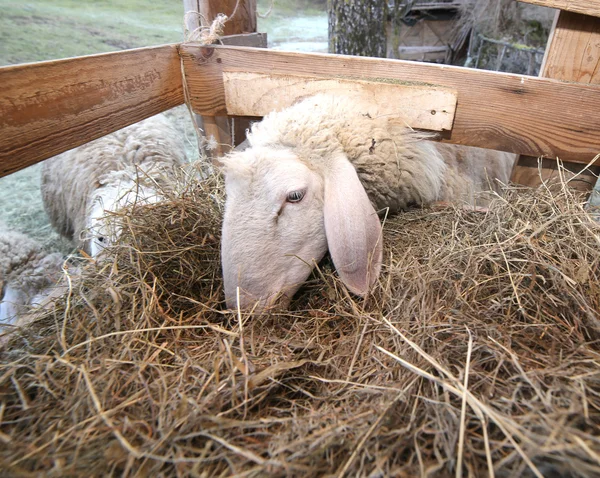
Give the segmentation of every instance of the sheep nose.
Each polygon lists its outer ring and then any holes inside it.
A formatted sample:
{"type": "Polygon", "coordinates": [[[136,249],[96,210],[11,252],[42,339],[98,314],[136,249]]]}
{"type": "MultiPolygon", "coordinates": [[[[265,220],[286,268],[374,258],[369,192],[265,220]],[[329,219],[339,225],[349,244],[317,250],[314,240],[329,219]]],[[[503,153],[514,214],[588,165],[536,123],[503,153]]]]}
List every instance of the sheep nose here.
{"type": "Polygon", "coordinates": [[[232,295],[233,296],[226,297],[226,305],[229,310],[238,310],[238,292],[239,294],[239,309],[247,312],[251,311],[255,314],[259,314],[267,310],[274,309],[284,309],[290,304],[290,299],[287,295],[279,293],[275,294],[271,294],[266,297],[261,297],[259,298],[238,288],[232,295]]]}
{"type": "Polygon", "coordinates": [[[238,287],[235,288],[230,294],[226,296],[226,304],[227,308],[233,310],[237,310],[239,306],[240,310],[250,310],[256,306],[258,308],[262,301],[238,287]],[[257,306],[257,301],[259,303],[257,306]]]}

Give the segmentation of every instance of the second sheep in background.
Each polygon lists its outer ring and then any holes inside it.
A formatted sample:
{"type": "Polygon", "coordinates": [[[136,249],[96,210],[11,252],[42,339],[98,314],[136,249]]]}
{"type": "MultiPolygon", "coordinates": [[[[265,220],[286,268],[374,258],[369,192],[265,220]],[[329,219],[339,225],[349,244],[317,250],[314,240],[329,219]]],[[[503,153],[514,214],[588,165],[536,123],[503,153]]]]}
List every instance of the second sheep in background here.
{"type": "Polygon", "coordinates": [[[62,254],[46,252],[38,242],[19,232],[7,229],[5,225],[0,222],[0,331],[3,325],[12,324],[19,324],[18,319],[23,318],[33,307],[38,306],[46,302],[57,288],[57,284],[62,274],[62,267],[64,260],[62,254]]]}
{"type": "Polygon", "coordinates": [[[161,199],[160,184],[166,178],[172,177],[186,161],[183,136],[164,115],[157,115],[45,161],[42,172],[42,192],[44,207],[54,228],[62,235],[72,240],[89,255],[95,256],[116,238],[117,232],[105,217],[110,213],[131,205],[152,203],[161,199]]]}

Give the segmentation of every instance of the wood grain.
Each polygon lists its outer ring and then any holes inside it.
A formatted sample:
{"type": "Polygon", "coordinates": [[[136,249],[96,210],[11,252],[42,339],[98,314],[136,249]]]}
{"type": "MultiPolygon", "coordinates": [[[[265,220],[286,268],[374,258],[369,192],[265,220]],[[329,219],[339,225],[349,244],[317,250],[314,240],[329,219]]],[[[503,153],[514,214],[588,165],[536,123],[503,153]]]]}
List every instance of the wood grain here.
{"type": "Polygon", "coordinates": [[[301,74],[307,76],[338,78],[356,77],[365,80],[394,80],[434,84],[454,89],[459,93],[453,130],[444,134],[444,141],[537,156],[542,155],[587,163],[600,149],[600,87],[525,76],[448,66],[393,60],[310,53],[300,53],[225,46],[203,47],[183,44],[181,51],[192,104],[195,111],[202,114],[223,114],[227,113],[223,72],[250,72],[263,75],[286,75],[301,74]]]}
{"type": "MultiPolygon", "coordinates": [[[[518,165],[514,168],[511,181],[517,184],[531,186],[535,186],[541,183],[541,180],[561,180],[557,159],[539,158],[524,156],[520,156],[518,165]]],[[[575,189],[581,191],[588,191],[594,186],[597,177],[600,172],[600,167],[594,166],[582,170],[581,164],[567,162],[562,164],[562,172],[563,178],[569,181],[569,185],[575,189]]]]}
{"type": "MultiPolygon", "coordinates": [[[[184,5],[187,9],[191,3],[196,3],[198,7],[200,25],[205,28],[210,27],[218,14],[225,14],[228,18],[224,26],[223,35],[236,36],[255,33],[257,28],[256,0],[184,0],[184,5]]],[[[216,142],[216,148],[212,150],[206,150],[205,153],[211,157],[217,157],[227,152],[235,145],[231,143],[232,135],[229,125],[229,118],[224,115],[206,115],[202,114],[201,119],[205,136],[208,139],[213,138],[216,142]]],[[[264,45],[252,45],[259,47],[266,47],[266,35],[264,45]]],[[[232,44],[226,41],[222,41],[223,44],[232,44]]]]}
{"type": "Polygon", "coordinates": [[[219,157],[231,150],[231,135],[227,116],[202,116],[204,134],[206,138],[208,147],[206,153],[212,157],[219,157]]]}
{"type": "MultiPolygon", "coordinates": [[[[552,28],[540,74],[540,76],[559,80],[600,85],[600,18],[580,14],[566,11],[558,11],[552,28]]],[[[536,168],[532,169],[530,165],[535,158],[528,156],[521,156],[516,162],[511,178],[513,182],[529,186],[537,186],[552,173],[545,171],[541,178],[536,168]]],[[[593,188],[593,182],[588,179],[577,183],[579,189],[586,190],[593,188]]],[[[592,158],[582,154],[580,162],[587,162],[592,158]]],[[[566,163],[565,167],[573,171],[577,170],[576,166],[566,163]]],[[[556,161],[544,165],[550,164],[551,168],[556,169],[556,161]]],[[[579,158],[571,158],[573,162],[579,158]]],[[[600,143],[598,148],[600,152],[600,143]]]]}
{"type": "Polygon", "coordinates": [[[425,85],[395,84],[387,82],[352,80],[337,78],[320,78],[298,75],[282,75],[224,71],[223,76],[227,114],[245,116],[264,116],[273,110],[280,110],[292,105],[302,98],[319,93],[330,93],[367,106],[364,114],[391,116],[414,128],[438,131],[451,130],[456,107],[457,95],[455,90],[425,85]]]}
{"type": "Polygon", "coordinates": [[[6,175],[67,150],[144,119],[155,114],[183,103],[183,94],[181,78],[181,66],[176,44],[132,50],[61,60],[4,67],[0,68],[0,83],[2,90],[0,97],[0,176],[6,175]]]}
{"type": "Polygon", "coordinates": [[[219,43],[225,45],[241,46],[250,47],[263,48],[267,48],[268,40],[267,33],[256,32],[252,33],[237,34],[226,36],[220,38],[219,43]]]}
{"type": "Polygon", "coordinates": [[[597,0],[519,0],[520,2],[538,5],[546,7],[553,8],[593,16],[600,17],[600,2],[597,0]]]}
{"type": "MultiPolygon", "coordinates": [[[[204,134],[210,144],[214,145],[216,149],[206,149],[202,152],[213,157],[222,155],[224,150],[228,150],[233,142],[229,131],[228,118],[222,116],[218,117],[210,116],[204,117],[195,113],[194,120],[198,127],[204,134]]],[[[185,15],[184,17],[187,31],[192,32],[200,28],[202,19],[202,26],[207,27],[214,17],[219,12],[214,9],[214,5],[209,0],[183,0],[185,15]],[[201,16],[201,12],[211,17],[201,16]]],[[[220,37],[219,44],[267,48],[267,33],[262,33],[238,33],[220,37]]],[[[240,10],[253,15],[254,20],[248,19],[236,24],[238,29],[242,28],[255,28],[256,23],[254,11],[248,12],[252,5],[245,3],[240,10]]],[[[236,137],[245,139],[244,126],[248,127],[249,123],[244,123],[244,120],[240,120],[240,130],[243,134],[236,137]]],[[[235,28],[230,27],[230,31],[235,31],[235,28]]]]}
{"type": "Polygon", "coordinates": [[[257,28],[256,7],[256,0],[199,0],[201,14],[210,24],[219,12],[229,17],[227,22],[225,23],[223,35],[230,35],[256,32],[257,28]]]}
{"type": "Polygon", "coordinates": [[[562,11],[558,14],[550,36],[540,75],[549,78],[567,81],[574,81],[582,83],[600,84],[600,18],[562,11]]]}

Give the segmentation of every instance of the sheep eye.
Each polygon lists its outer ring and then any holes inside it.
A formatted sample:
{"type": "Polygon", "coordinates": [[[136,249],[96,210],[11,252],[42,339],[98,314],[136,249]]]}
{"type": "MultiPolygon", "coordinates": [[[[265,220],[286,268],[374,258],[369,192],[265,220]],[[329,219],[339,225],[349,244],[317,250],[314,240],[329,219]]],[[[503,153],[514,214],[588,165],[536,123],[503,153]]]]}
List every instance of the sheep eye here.
{"type": "Polygon", "coordinates": [[[303,198],[305,193],[303,192],[305,191],[293,191],[287,194],[287,202],[294,203],[300,202],[303,198]]]}

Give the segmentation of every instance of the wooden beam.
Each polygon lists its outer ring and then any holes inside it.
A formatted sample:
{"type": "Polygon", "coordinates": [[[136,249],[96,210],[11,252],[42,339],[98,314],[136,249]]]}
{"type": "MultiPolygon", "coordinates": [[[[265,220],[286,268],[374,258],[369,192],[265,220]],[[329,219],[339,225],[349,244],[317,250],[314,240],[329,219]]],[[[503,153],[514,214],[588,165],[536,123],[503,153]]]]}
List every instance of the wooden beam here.
{"type": "Polygon", "coordinates": [[[600,18],[562,11],[557,13],[548,43],[546,54],[544,58],[540,76],[562,80],[593,84],[600,84],[600,18]]]}
{"type": "Polygon", "coordinates": [[[268,41],[267,38],[267,33],[256,32],[254,33],[250,33],[238,34],[221,37],[218,43],[224,45],[239,46],[251,47],[260,48],[267,48],[268,41]]]}
{"type": "MultiPolygon", "coordinates": [[[[532,186],[540,184],[542,179],[545,180],[560,179],[560,173],[558,167],[558,162],[556,159],[544,158],[539,160],[535,157],[525,156],[520,156],[518,167],[514,168],[511,181],[517,184],[532,186]]],[[[579,191],[588,191],[594,186],[597,177],[600,172],[600,166],[595,166],[582,170],[581,164],[567,162],[562,164],[562,172],[564,179],[568,180],[570,186],[579,191]]]]}
{"type": "MultiPolygon", "coordinates": [[[[256,6],[253,7],[246,2],[242,2],[236,11],[234,17],[238,17],[241,12],[247,15],[240,21],[230,18],[225,25],[225,31],[236,33],[219,38],[219,44],[267,48],[267,34],[254,32],[256,24],[255,15],[256,6]],[[254,33],[242,33],[243,28],[248,28],[254,33]],[[248,19],[248,15],[252,16],[248,19]]],[[[209,156],[219,156],[230,147],[232,141],[227,117],[208,117],[204,118],[200,115],[194,114],[194,120],[198,128],[203,134],[198,140],[200,149],[209,156]],[[215,149],[204,148],[208,146],[215,149]]],[[[208,28],[218,13],[226,13],[230,15],[235,11],[236,6],[223,1],[219,4],[205,0],[183,0],[185,27],[187,31],[185,38],[197,36],[199,27],[208,28]]],[[[243,129],[244,124],[238,126],[243,129]]],[[[240,120],[242,124],[245,120],[240,120]]]]}
{"type": "MultiPolygon", "coordinates": [[[[580,14],[566,11],[557,11],[551,32],[541,70],[540,76],[566,81],[600,85],[600,18],[580,14]]],[[[533,173],[529,164],[533,158],[522,156],[516,161],[511,180],[521,185],[536,186],[540,184],[542,179],[539,175],[533,173]]],[[[581,162],[587,162],[593,158],[583,154],[578,158],[571,158],[572,161],[581,162]]],[[[586,181],[579,183],[580,189],[586,186],[589,191],[593,186],[593,182],[586,181]]],[[[574,166],[566,164],[567,169],[576,170],[574,166]]],[[[598,152],[600,152],[600,142],[598,142],[598,152]]]]}
{"type": "Polygon", "coordinates": [[[266,47],[266,33],[257,33],[256,0],[183,0],[185,15],[185,25],[188,32],[192,32],[200,26],[208,27],[218,14],[225,14],[229,19],[225,22],[223,35],[220,39],[226,44],[255,47],[266,47]]]}
{"type": "Polygon", "coordinates": [[[183,103],[180,59],[176,45],[166,45],[157,47],[146,48],[60,60],[4,67],[0,68],[0,176],[6,175],[183,103]]]}
{"type": "Polygon", "coordinates": [[[451,47],[442,45],[440,46],[400,46],[397,50],[397,58],[406,60],[427,61],[434,61],[443,62],[451,53],[451,47]]]}
{"type": "Polygon", "coordinates": [[[520,2],[538,5],[544,7],[555,8],[560,10],[573,12],[586,15],[600,17],[600,2],[597,0],[519,0],[520,2]]]}
{"type": "Polygon", "coordinates": [[[311,53],[287,52],[228,46],[204,46],[185,44],[181,49],[192,106],[196,112],[203,114],[226,114],[227,110],[223,72],[243,72],[264,75],[291,75],[300,73],[317,78],[359,78],[363,80],[423,82],[455,89],[458,93],[458,102],[452,132],[445,133],[444,141],[532,155],[558,156],[565,160],[588,162],[600,149],[600,86],[569,83],[548,79],[448,66],[393,60],[311,53]]]}
{"type": "Polygon", "coordinates": [[[415,128],[437,131],[451,130],[456,107],[457,95],[453,89],[425,85],[395,84],[388,82],[319,78],[297,75],[282,75],[223,71],[226,108],[229,115],[264,116],[270,112],[288,107],[304,97],[320,93],[333,93],[355,103],[360,96],[362,104],[369,105],[372,110],[365,110],[364,114],[378,114],[398,118],[398,121],[415,128]]]}
{"type": "Polygon", "coordinates": [[[229,18],[225,25],[223,35],[231,35],[257,32],[256,0],[199,0],[200,8],[199,10],[202,16],[203,21],[209,25],[219,13],[227,15],[229,18]]]}
{"type": "MultiPolygon", "coordinates": [[[[187,12],[198,12],[195,21],[202,27],[209,28],[219,13],[229,17],[224,25],[223,35],[236,36],[256,32],[257,27],[256,0],[183,0],[187,18],[191,15],[187,12]]],[[[197,123],[201,123],[207,142],[216,148],[206,151],[211,157],[218,157],[229,151],[234,144],[232,144],[232,135],[228,117],[221,115],[203,115],[197,123]]],[[[221,44],[233,44],[222,39],[221,44]]],[[[264,47],[266,47],[266,35],[264,37],[264,47]]],[[[238,36],[237,41],[243,41],[238,36]]],[[[245,138],[239,138],[241,142],[245,138]]],[[[252,45],[259,47],[263,45],[252,45]]]]}
{"type": "MultiPolygon", "coordinates": [[[[199,0],[183,0],[184,14],[184,41],[188,41],[189,38],[199,33],[200,23],[200,11],[199,0]]],[[[201,155],[204,150],[205,136],[200,134],[205,132],[205,125],[202,116],[193,113],[191,119],[194,123],[195,135],[199,154],[201,155]]]]}

